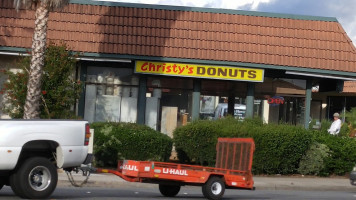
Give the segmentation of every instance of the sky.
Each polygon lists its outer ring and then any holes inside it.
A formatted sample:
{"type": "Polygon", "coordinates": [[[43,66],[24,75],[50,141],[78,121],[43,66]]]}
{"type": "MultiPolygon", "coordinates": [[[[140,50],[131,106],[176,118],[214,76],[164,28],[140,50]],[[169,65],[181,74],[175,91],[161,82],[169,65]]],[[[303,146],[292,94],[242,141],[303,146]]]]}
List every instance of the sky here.
{"type": "Polygon", "coordinates": [[[192,7],[197,7],[218,8],[240,10],[255,11],[279,13],[319,16],[328,17],[336,17],[341,24],[348,35],[353,42],[354,46],[356,43],[356,0],[99,0],[102,1],[127,2],[132,3],[157,4],[164,5],[187,6],[192,7]]]}

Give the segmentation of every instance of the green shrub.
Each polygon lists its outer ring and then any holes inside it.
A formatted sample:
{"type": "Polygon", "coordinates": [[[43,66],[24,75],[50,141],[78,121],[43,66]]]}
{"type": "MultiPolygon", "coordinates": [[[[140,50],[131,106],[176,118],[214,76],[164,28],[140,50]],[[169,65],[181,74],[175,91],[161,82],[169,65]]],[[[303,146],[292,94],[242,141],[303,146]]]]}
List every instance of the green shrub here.
{"type": "Polygon", "coordinates": [[[257,130],[251,134],[255,141],[256,149],[254,156],[253,171],[256,174],[291,174],[297,172],[298,166],[300,161],[302,157],[305,153],[312,141],[312,137],[310,133],[302,127],[283,124],[278,125],[276,124],[267,124],[257,130]]]}
{"type": "Polygon", "coordinates": [[[320,133],[315,136],[315,140],[320,143],[327,145],[330,150],[330,156],[325,159],[325,169],[322,171],[323,175],[332,175],[330,174],[343,175],[351,171],[356,162],[356,141],[354,138],[344,137],[338,137],[328,134],[320,133]]]}
{"type": "Polygon", "coordinates": [[[320,175],[322,171],[325,167],[325,163],[324,161],[329,155],[330,157],[330,150],[327,146],[327,145],[314,142],[306,153],[302,158],[299,165],[298,172],[305,175],[320,175]]]}
{"type": "Polygon", "coordinates": [[[249,119],[242,122],[232,118],[227,118],[214,121],[196,121],[186,126],[177,128],[174,132],[174,143],[177,149],[184,152],[188,157],[202,165],[206,165],[213,166],[215,163],[217,137],[251,137],[255,139],[256,149],[254,156],[253,169],[254,173],[266,173],[271,174],[276,173],[287,174],[296,172],[302,156],[309,147],[312,140],[311,134],[303,128],[294,126],[284,125],[276,125],[272,124],[264,125],[260,119],[249,119]]]}
{"type": "Polygon", "coordinates": [[[219,129],[210,121],[196,121],[185,126],[179,128],[175,129],[173,139],[175,146],[178,151],[178,157],[182,162],[186,162],[186,161],[191,159],[197,162],[201,165],[211,165],[215,164],[215,154],[216,156],[215,148],[219,134],[219,129]]]}
{"type": "Polygon", "coordinates": [[[313,126],[317,124],[315,123],[319,120],[313,119],[312,119],[309,124],[309,129],[313,129],[313,126]]]}
{"type": "Polygon", "coordinates": [[[338,136],[343,137],[349,137],[350,133],[350,129],[347,123],[342,123],[342,125],[340,129],[340,131],[338,135],[338,136]]]}
{"type": "Polygon", "coordinates": [[[320,131],[322,132],[326,132],[327,134],[327,131],[330,127],[332,122],[329,120],[323,119],[321,122],[321,127],[320,131]]]}
{"type": "Polygon", "coordinates": [[[146,126],[133,123],[111,123],[97,122],[90,125],[94,130],[94,153],[97,166],[116,167],[118,160],[130,159],[133,160],[143,160],[166,161],[169,159],[172,148],[172,142],[171,138],[146,126]]]}
{"type": "Polygon", "coordinates": [[[216,143],[218,137],[250,137],[254,138],[256,149],[254,153],[253,170],[253,174],[291,174],[295,173],[310,174],[316,174],[324,176],[333,174],[340,175],[350,172],[356,161],[356,139],[342,136],[347,131],[344,124],[341,130],[339,136],[330,135],[327,131],[331,124],[328,120],[323,120],[321,130],[306,130],[302,127],[298,126],[283,124],[263,124],[259,119],[249,119],[242,122],[230,117],[214,121],[196,121],[191,123],[186,126],[177,128],[174,132],[174,143],[177,149],[179,149],[178,156],[180,160],[186,162],[191,160],[203,165],[214,166],[216,154],[216,143]]]}
{"type": "Polygon", "coordinates": [[[352,107],[350,111],[346,111],[345,115],[344,113],[347,122],[350,124],[351,129],[355,129],[356,127],[356,107],[352,107]]]}

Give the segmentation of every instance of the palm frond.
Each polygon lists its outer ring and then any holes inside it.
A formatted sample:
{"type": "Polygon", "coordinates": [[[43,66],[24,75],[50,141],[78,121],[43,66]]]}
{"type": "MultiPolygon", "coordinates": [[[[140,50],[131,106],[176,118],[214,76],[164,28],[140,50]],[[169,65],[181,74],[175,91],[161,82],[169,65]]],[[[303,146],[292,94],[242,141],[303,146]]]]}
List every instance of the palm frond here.
{"type": "Polygon", "coordinates": [[[34,1],[32,0],[14,0],[14,6],[16,10],[18,10],[22,7],[26,7],[26,8],[32,5],[33,2],[34,4],[34,1]]]}

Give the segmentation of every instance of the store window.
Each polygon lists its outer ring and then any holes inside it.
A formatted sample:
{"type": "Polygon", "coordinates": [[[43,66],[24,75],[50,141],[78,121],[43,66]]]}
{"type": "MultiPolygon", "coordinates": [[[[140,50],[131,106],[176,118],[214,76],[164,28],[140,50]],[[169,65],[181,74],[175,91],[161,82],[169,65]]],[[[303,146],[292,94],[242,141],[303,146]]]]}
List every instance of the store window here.
{"type": "Polygon", "coordinates": [[[214,120],[226,117],[228,115],[234,116],[236,118],[242,120],[245,118],[246,110],[246,93],[247,83],[245,82],[234,81],[212,80],[202,80],[201,85],[200,110],[200,119],[209,119],[214,120]],[[229,110],[229,97],[230,99],[230,105],[234,105],[234,108],[229,110]]]}
{"type": "Polygon", "coordinates": [[[94,66],[89,66],[87,69],[85,93],[85,103],[84,118],[90,122],[136,122],[137,114],[137,108],[138,88],[139,80],[137,76],[133,75],[133,69],[131,68],[98,67],[94,66]]]}
{"type": "Polygon", "coordinates": [[[192,100],[193,80],[188,78],[161,77],[157,76],[151,76],[147,78],[146,103],[145,120],[145,124],[149,126],[154,129],[166,134],[172,137],[173,130],[177,127],[184,125],[191,121],[192,109],[192,100]]]}
{"type": "Polygon", "coordinates": [[[350,111],[352,107],[353,108],[356,107],[356,97],[352,96],[330,96],[327,101],[329,105],[328,107],[327,118],[327,119],[332,120],[333,118],[333,114],[336,112],[341,113],[345,113],[346,111],[350,111]]]}
{"type": "Polygon", "coordinates": [[[265,123],[286,123],[296,125],[300,125],[304,124],[305,102],[305,98],[306,80],[292,79],[268,78],[268,76],[263,83],[256,83],[254,114],[260,116],[265,123]]]}

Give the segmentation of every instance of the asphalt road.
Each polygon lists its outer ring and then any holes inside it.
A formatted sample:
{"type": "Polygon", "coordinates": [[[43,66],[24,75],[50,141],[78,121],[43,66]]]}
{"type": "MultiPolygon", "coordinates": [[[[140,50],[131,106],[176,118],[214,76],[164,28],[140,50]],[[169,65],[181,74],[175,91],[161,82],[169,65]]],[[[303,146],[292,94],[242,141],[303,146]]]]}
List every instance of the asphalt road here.
{"type": "MultiPolygon", "coordinates": [[[[71,199],[75,200],[80,199],[113,199],[134,200],[149,199],[170,200],[174,199],[187,200],[199,200],[204,199],[200,187],[190,187],[192,186],[183,187],[176,198],[168,198],[164,197],[159,193],[158,188],[152,187],[137,187],[109,188],[90,187],[84,188],[65,187],[59,186],[49,199],[71,199]]],[[[351,191],[302,191],[280,190],[258,190],[254,191],[234,190],[226,190],[224,197],[227,200],[237,199],[242,200],[254,200],[269,199],[284,200],[286,199],[291,200],[310,199],[321,200],[319,199],[328,200],[342,199],[349,200],[356,199],[356,187],[355,192],[351,191]]],[[[20,199],[15,196],[10,187],[4,187],[0,192],[0,199],[20,199]]]]}

